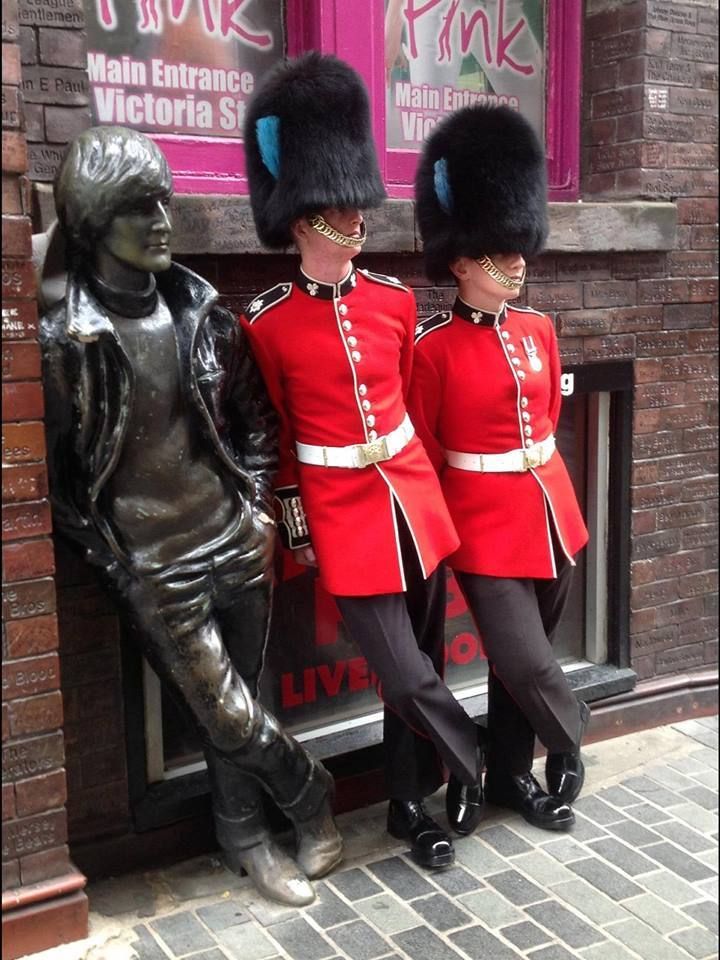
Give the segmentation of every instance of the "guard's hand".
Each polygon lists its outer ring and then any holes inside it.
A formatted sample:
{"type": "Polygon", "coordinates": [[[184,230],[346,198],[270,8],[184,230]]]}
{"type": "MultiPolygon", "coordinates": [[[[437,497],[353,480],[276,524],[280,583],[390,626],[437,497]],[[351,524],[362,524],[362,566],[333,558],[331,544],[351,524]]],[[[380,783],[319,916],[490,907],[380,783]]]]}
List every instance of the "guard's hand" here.
{"type": "Polygon", "coordinates": [[[308,546],[297,548],[293,550],[294,559],[298,564],[306,566],[317,567],[317,560],[312,546],[308,545],[308,546]]]}

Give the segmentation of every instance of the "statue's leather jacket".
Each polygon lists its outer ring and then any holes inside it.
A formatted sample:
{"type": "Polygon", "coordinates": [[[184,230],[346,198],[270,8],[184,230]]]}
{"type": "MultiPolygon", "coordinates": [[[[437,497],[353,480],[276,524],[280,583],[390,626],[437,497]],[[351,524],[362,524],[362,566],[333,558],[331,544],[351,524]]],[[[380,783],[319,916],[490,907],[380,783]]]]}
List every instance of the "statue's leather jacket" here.
{"type": "MultiPolygon", "coordinates": [[[[109,315],[80,275],[69,274],[65,299],[43,316],[40,327],[44,379],[50,489],[55,527],[81,547],[88,561],[103,568],[129,563],[102,508],[101,494],[120,457],[134,396],[134,371],[109,315]]],[[[212,286],[191,271],[173,262],[169,270],[156,274],[157,289],[164,297],[175,323],[182,389],[186,392],[187,405],[218,461],[218,468],[231,476],[247,509],[273,517],[272,482],[277,463],[277,422],[242,328],[230,312],[216,305],[217,293],[212,286]]]]}

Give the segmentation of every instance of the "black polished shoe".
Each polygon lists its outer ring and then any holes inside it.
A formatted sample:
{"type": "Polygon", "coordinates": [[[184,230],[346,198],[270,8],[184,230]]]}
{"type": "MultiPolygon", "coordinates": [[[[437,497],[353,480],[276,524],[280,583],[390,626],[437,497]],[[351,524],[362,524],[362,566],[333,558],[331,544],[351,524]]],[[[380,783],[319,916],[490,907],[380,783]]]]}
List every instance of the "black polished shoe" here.
{"type": "Polygon", "coordinates": [[[575,822],[575,816],[571,807],[545,792],[532,774],[530,772],[519,775],[508,775],[502,774],[498,776],[488,773],[485,782],[485,796],[488,802],[498,806],[505,807],[518,811],[527,822],[542,829],[561,831],[569,830],[575,822]]]}
{"type": "Polygon", "coordinates": [[[447,834],[426,812],[421,801],[391,799],[388,811],[387,830],[393,837],[410,841],[412,858],[421,866],[432,869],[446,867],[454,864],[455,854],[452,842],[447,834]]]}
{"type": "Polygon", "coordinates": [[[485,764],[485,746],[479,743],[477,768],[478,772],[478,783],[469,786],[464,784],[451,774],[449,778],[446,793],[446,812],[450,827],[457,833],[463,836],[472,834],[483,818],[485,805],[482,783],[482,775],[485,764]]]}
{"type": "MultiPolygon", "coordinates": [[[[585,780],[585,770],[580,750],[580,742],[577,749],[572,751],[547,754],[545,770],[548,792],[562,802],[568,804],[574,802],[580,794],[585,780]]],[[[590,718],[590,710],[587,704],[581,701],[580,705],[581,721],[581,742],[590,718]]]]}

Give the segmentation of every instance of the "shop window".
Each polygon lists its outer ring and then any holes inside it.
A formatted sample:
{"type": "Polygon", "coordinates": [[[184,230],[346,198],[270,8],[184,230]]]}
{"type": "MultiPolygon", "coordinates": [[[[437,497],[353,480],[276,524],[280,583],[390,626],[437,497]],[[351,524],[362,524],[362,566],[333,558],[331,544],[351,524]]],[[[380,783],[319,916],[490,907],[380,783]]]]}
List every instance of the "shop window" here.
{"type": "Polygon", "coordinates": [[[247,193],[241,134],[247,101],[264,74],[285,54],[314,49],[335,53],[357,68],[369,86],[373,115],[373,128],[383,173],[391,197],[410,197],[418,153],[429,130],[444,114],[470,102],[505,103],[526,115],[546,144],[551,200],[576,199],[578,191],[579,144],[579,58],[582,5],[571,0],[377,0],[137,0],[91,0],[86,4],[91,111],[95,123],[118,123],[142,130],[157,140],[168,157],[179,193],[247,193]]]}
{"type": "Polygon", "coordinates": [[[247,193],[241,134],[247,100],[266,71],[285,55],[283,3],[277,0],[87,0],[86,11],[91,111],[94,123],[124,125],[146,132],[161,145],[173,171],[177,193],[247,193]]]}
{"type": "MultiPolygon", "coordinates": [[[[592,664],[620,663],[626,643],[626,610],[622,607],[629,586],[622,579],[629,566],[622,560],[627,530],[629,445],[632,377],[631,365],[610,363],[567,369],[563,376],[564,403],[557,437],[591,532],[590,546],[580,554],[569,603],[555,642],[556,653],[565,670],[572,674],[592,664]]],[[[325,757],[345,752],[350,736],[366,746],[379,736],[380,705],[367,664],[348,639],[332,599],[319,587],[312,572],[306,571],[283,582],[277,591],[274,620],[262,683],[261,700],[291,733],[312,744],[313,751],[325,757]]],[[[205,767],[196,736],[184,717],[146,666],[144,677],[146,772],[149,783],[181,777],[205,767]]],[[[487,666],[480,639],[454,580],[450,575],[446,633],[447,666],[446,677],[453,690],[472,712],[481,711],[486,686],[487,666]]]]}

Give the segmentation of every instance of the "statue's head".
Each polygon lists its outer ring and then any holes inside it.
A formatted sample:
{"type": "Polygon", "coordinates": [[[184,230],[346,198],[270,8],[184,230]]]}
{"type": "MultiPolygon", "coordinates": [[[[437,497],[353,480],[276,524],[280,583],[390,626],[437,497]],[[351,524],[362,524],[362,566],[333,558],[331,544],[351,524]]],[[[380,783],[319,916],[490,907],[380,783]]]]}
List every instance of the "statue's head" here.
{"type": "Polygon", "coordinates": [[[165,157],[158,147],[142,133],[120,126],[101,126],[86,130],[71,143],[56,177],[54,188],[57,214],[73,259],[85,259],[91,264],[97,264],[98,257],[106,255],[138,271],[155,272],[169,268],[171,255],[168,247],[172,228],[166,207],[172,194],[172,175],[165,157]]]}

